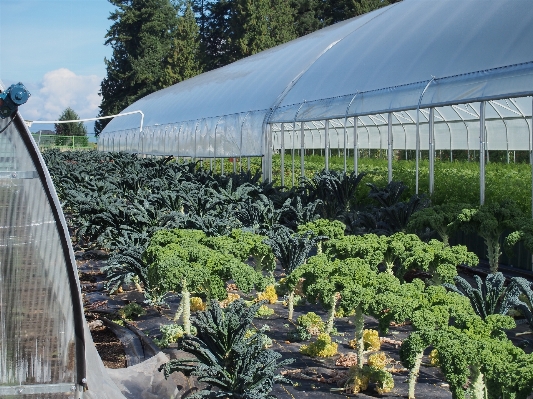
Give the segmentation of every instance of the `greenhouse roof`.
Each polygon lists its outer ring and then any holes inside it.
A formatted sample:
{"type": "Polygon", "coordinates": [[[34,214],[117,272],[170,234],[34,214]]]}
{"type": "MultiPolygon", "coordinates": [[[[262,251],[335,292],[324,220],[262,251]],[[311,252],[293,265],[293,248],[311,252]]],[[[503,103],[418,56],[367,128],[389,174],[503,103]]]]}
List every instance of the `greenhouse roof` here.
{"type": "MultiPolygon", "coordinates": [[[[530,0],[505,0],[497,1],[473,0],[460,2],[452,0],[406,0],[331,26],[290,42],[195,77],[154,93],[134,103],[123,112],[140,110],[145,114],[144,126],[165,126],[190,121],[190,129],[208,132],[223,124],[225,129],[261,131],[264,123],[318,120],[405,110],[494,99],[530,95],[533,91],[533,11],[530,0]]],[[[113,119],[102,133],[139,129],[138,115],[113,119]]]]}

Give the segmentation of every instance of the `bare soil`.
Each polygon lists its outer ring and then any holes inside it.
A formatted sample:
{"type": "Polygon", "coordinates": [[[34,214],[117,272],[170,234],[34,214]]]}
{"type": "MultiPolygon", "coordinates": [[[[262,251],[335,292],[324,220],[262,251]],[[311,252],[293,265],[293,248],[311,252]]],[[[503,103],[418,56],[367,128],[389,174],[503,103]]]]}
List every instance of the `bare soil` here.
{"type": "Polygon", "coordinates": [[[106,367],[116,369],[126,367],[126,356],[121,342],[110,329],[105,326],[102,326],[91,329],[91,334],[97,350],[105,366],[106,367]]]}

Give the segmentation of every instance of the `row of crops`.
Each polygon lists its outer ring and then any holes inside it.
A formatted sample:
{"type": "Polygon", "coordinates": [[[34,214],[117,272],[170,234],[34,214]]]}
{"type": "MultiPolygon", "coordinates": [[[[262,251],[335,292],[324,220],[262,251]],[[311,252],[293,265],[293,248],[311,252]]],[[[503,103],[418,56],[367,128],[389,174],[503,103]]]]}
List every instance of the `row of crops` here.
{"type": "Polygon", "coordinates": [[[74,244],[80,249],[101,248],[111,254],[104,269],[111,293],[126,284],[134,284],[151,304],[162,304],[168,292],[180,292],[182,301],[175,321],[181,321],[180,347],[196,356],[196,361],[172,361],[161,367],[166,374],[176,371],[192,374],[229,394],[266,399],[274,382],[281,381],[279,355],[267,347],[264,331],[247,332],[256,313],[265,311],[265,302],[284,294],[291,319],[294,303],[299,296],[328,310],[327,320],[313,320],[313,314],[297,322],[291,339],[311,340],[301,351],[311,356],[330,356],[337,352],[331,338],[337,317],[353,316],[357,360],[344,389],[355,392],[367,389],[371,380],[380,394],[393,389],[393,379],[378,356],[367,356],[371,341],[363,316],[373,316],[379,323],[381,334],[386,332],[391,323],[411,323],[412,333],[402,342],[400,354],[405,367],[409,369],[409,397],[415,397],[415,386],[424,353],[431,349],[434,361],[446,377],[454,398],[528,397],[533,388],[533,355],[514,345],[505,332],[516,327],[515,316],[533,326],[531,282],[515,277],[507,283],[497,268],[502,247],[511,251],[518,241],[533,245],[533,230],[520,205],[506,198],[480,207],[463,200],[436,205],[424,196],[412,195],[407,186],[397,181],[387,184],[373,179],[371,171],[359,175],[320,171],[289,189],[260,180],[260,175],[249,172],[220,175],[200,167],[198,163],[181,163],[172,158],[144,158],[122,153],[48,151],[44,155],[68,220],[74,244]],[[457,265],[477,266],[479,258],[462,245],[449,246],[449,237],[459,230],[480,235],[485,243],[492,273],[483,281],[477,277],[477,287],[457,276],[457,265]],[[250,307],[227,292],[230,285],[243,293],[255,292],[260,301],[250,307]],[[276,267],[284,269],[283,278],[273,272],[276,267]],[[208,307],[191,318],[191,311],[203,309],[207,302],[208,307]]]}
{"type": "MultiPolygon", "coordinates": [[[[485,197],[488,202],[498,202],[511,197],[525,214],[531,215],[532,171],[529,162],[512,163],[500,162],[490,162],[485,165],[485,197]]],[[[470,203],[475,204],[479,203],[480,168],[478,161],[456,161],[452,162],[436,160],[434,175],[434,193],[431,199],[434,205],[450,202],[470,203]]],[[[366,174],[365,183],[369,182],[383,187],[388,182],[388,162],[385,154],[375,155],[372,157],[365,156],[358,159],[358,171],[366,174]]],[[[202,166],[213,169],[218,173],[222,171],[228,172],[251,169],[254,173],[261,170],[261,158],[239,159],[230,158],[225,160],[205,161],[202,166]]],[[[406,196],[414,195],[416,184],[416,164],[414,160],[393,159],[393,180],[403,182],[407,187],[406,196]]],[[[301,159],[297,152],[293,155],[288,151],[284,158],[284,186],[291,187],[301,182],[301,159]]],[[[305,155],[304,160],[304,172],[307,179],[311,178],[325,167],[325,157],[318,155],[305,155]]],[[[419,192],[429,194],[429,163],[427,156],[419,161],[419,192]]],[[[333,154],[329,159],[329,170],[344,171],[344,158],[342,154],[337,155],[333,154]]],[[[273,177],[277,185],[281,185],[281,155],[273,155],[273,177]]],[[[368,193],[368,187],[359,187],[358,198],[364,201],[368,193]]],[[[353,171],[354,163],[353,157],[347,156],[346,167],[349,172],[353,171]]]]}
{"type": "MultiPolygon", "coordinates": [[[[433,204],[442,204],[448,202],[479,203],[480,194],[479,190],[480,174],[479,162],[471,161],[463,161],[447,162],[435,161],[433,204]]],[[[490,202],[498,202],[511,197],[526,214],[531,215],[531,165],[527,163],[516,163],[490,162],[485,165],[485,182],[486,200],[490,202]]],[[[363,157],[358,160],[358,170],[368,174],[365,180],[380,185],[386,185],[388,176],[387,158],[373,158],[363,157]]],[[[416,164],[414,160],[395,160],[393,162],[393,180],[402,182],[408,186],[407,190],[411,195],[415,193],[416,164]]],[[[318,156],[306,156],[304,160],[306,177],[310,178],[317,172],[323,169],[325,165],[324,157],[318,156]]],[[[419,192],[428,194],[429,190],[429,161],[425,159],[419,162],[419,192]]],[[[290,155],[286,155],[284,165],[285,185],[292,185],[292,159],[290,155]]],[[[340,156],[331,156],[329,160],[329,170],[344,171],[344,158],[340,156]]],[[[281,174],[280,163],[280,155],[273,158],[273,176],[279,183],[281,174]]],[[[300,179],[300,159],[297,154],[294,159],[294,180],[297,185],[300,179]]],[[[353,158],[348,157],[346,164],[349,171],[353,171],[353,158]]]]}

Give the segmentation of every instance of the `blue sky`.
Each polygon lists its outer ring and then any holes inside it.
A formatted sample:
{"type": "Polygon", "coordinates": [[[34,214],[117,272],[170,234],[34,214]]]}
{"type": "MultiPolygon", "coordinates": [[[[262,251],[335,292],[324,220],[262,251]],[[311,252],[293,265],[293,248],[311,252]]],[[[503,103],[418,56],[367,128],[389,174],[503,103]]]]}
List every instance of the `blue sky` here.
{"type": "MultiPolygon", "coordinates": [[[[100,99],[98,95],[100,84],[105,75],[104,58],[111,58],[111,48],[104,45],[106,32],[112,23],[108,18],[114,7],[106,0],[0,0],[0,78],[6,86],[20,81],[26,85],[32,95],[26,104],[20,108],[21,115],[28,120],[55,120],[68,105],[75,110],[81,118],[91,118],[97,116],[100,99]]],[[[53,129],[53,125],[33,125],[30,130],[53,129]]],[[[94,123],[90,123],[87,130],[92,131],[94,123]]]]}

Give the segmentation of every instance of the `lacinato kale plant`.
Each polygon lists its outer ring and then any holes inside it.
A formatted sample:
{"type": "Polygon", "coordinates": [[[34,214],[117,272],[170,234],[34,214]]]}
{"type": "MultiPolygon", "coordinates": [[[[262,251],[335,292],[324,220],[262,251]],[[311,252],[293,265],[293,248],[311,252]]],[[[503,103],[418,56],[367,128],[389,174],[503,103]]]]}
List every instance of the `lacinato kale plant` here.
{"type": "Polygon", "coordinates": [[[287,364],[291,363],[293,359],[280,361],[281,355],[274,351],[264,347],[263,333],[260,331],[248,337],[246,332],[250,329],[254,317],[263,302],[258,302],[248,307],[243,300],[238,300],[229,304],[225,309],[221,308],[217,301],[212,301],[210,307],[205,311],[197,313],[192,322],[198,331],[196,336],[186,335],[182,341],[180,349],[194,356],[194,358],[173,360],[162,365],[159,370],[164,372],[166,378],[174,372],[181,372],[188,376],[194,375],[201,382],[208,383],[208,388],[189,395],[188,398],[218,398],[259,399],[276,398],[270,394],[274,383],[291,382],[279,374],[278,369],[287,364]]]}
{"type": "MultiPolygon", "coordinates": [[[[293,234],[288,228],[281,226],[271,232],[269,238],[263,241],[271,247],[273,253],[289,277],[300,266],[304,264],[309,255],[310,251],[314,248],[316,244],[322,237],[314,237],[308,233],[304,235],[293,234]]],[[[288,319],[292,321],[294,308],[294,290],[298,281],[287,279],[287,287],[289,292],[288,301],[288,319]]]]}

